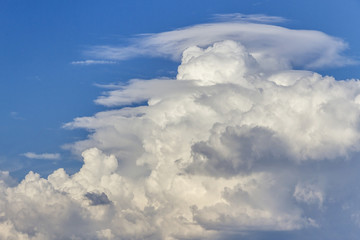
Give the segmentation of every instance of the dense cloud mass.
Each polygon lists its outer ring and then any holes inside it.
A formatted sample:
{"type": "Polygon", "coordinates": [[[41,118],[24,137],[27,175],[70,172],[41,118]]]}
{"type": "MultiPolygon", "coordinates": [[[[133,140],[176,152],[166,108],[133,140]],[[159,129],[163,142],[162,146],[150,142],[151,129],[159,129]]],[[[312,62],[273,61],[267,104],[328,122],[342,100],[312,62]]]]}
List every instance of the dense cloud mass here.
{"type": "MultiPolygon", "coordinates": [[[[349,194],[355,189],[356,173],[353,169],[357,166],[356,157],[360,149],[360,83],[355,80],[338,81],[328,76],[323,76],[311,71],[293,69],[294,64],[303,68],[328,64],[341,65],[338,49],[340,41],[318,32],[291,30],[267,25],[235,23],[247,30],[242,35],[235,31],[232,35],[227,26],[234,23],[222,23],[211,27],[224,30],[226,34],[214,33],[214,41],[198,44],[202,28],[210,35],[209,25],[193,27],[191,31],[197,30],[197,36],[188,35],[176,79],[131,80],[128,85],[112,90],[95,101],[100,104],[115,107],[113,110],[98,113],[94,116],[77,118],[65,127],[87,129],[90,133],[88,138],[70,145],[71,151],[82,154],[84,164],[78,173],[70,176],[62,169],[58,169],[45,179],[32,171],[17,186],[5,171],[0,174],[0,239],[205,239],[245,238],[259,231],[292,231],[304,229],[320,229],[339,219],[331,208],[336,208],[341,217],[356,225],[360,222],[360,207],[357,203],[358,194],[352,199],[349,194]],[[315,51],[310,62],[300,51],[305,45],[308,52],[315,51]],[[272,36],[277,36],[276,40],[268,42],[264,35],[268,29],[273,29],[272,36]],[[284,45],[287,39],[301,38],[299,47],[293,42],[284,45]],[[311,46],[318,46],[324,39],[328,40],[319,51],[311,46]],[[348,179],[335,179],[345,175],[352,176],[348,179]],[[340,191],[345,184],[349,190],[340,191]],[[334,216],[329,220],[324,220],[325,216],[334,216]],[[331,54],[323,49],[334,49],[331,54]],[[294,63],[293,58],[303,56],[294,63]],[[134,107],[121,107],[135,103],[134,107]]],[[[155,35],[170,44],[169,37],[189,29],[155,35]]],[[[173,55],[178,54],[178,48],[174,48],[173,55]]]]}

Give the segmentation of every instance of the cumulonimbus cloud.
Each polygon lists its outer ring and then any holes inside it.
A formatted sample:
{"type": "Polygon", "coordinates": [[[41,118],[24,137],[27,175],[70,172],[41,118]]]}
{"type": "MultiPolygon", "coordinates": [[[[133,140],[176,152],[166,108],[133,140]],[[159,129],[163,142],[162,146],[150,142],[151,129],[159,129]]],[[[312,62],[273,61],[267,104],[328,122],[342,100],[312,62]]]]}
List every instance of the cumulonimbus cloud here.
{"type": "MultiPolygon", "coordinates": [[[[360,83],[356,80],[339,81],[310,71],[290,69],[295,62],[304,67],[336,64],[345,59],[339,52],[344,46],[343,42],[319,32],[290,30],[274,26],[229,23],[196,26],[176,31],[144,37],[139,43],[140,49],[150,55],[165,55],[177,58],[181,51],[181,61],[176,79],[131,80],[128,85],[116,87],[97,99],[97,103],[115,108],[89,117],[76,118],[64,127],[88,129],[90,133],[89,138],[69,145],[70,150],[83,155],[84,163],[80,171],[71,176],[59,168],[45,179],[31,171],[18,186],[8,187],[8,173],[2,172],[0,176],[0,238],[12,239],[220,239],[251,236],[259,232],[321,229],[324,225],[331,233],[331,222],[339,223],[333,212],[350,222],[359,221],[355,212],[359,212],[358,194],[349,199],[359,179],[355,170],[359,165],[356,157],[360,150],[360,83]],[[345,175],[350,178],[337,178],[345,175]]],[[[121,59],[121,51],[129,56],[134,52],[121,49],[108,52],[97,49],[97,53],[115,59],[121,59]]]]}

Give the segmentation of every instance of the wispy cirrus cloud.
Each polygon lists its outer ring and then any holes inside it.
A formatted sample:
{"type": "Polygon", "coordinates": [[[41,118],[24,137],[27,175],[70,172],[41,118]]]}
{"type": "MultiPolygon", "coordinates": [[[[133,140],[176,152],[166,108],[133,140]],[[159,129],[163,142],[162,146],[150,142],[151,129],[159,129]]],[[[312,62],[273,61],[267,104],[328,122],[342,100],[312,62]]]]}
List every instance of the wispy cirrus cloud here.
{"type": "Polygon", "coordinates": [[[42,153],[38,154],[33,152],[27,152],[22,154],[22,156],[24,156],[30,159],[36,159],[53,160],[59,160],[61,156],[59,153],[42,153]]]}
{"type": "Polygon", "coordinates": [[[83,60],[79,61],[74,61],[70,63],[73,65],[95,65],[112,64],[116,64],[116,62],[115,61],[101,60],[83,60]]]}
{"type": "Polygon", "coordinates": [[[215,14],[213,18],[218,21],[226,21],[224,22],[233,21],[245,22],[262,23],[273,23],[271,24],[285,22],[288,20],[284,18],[277,16],[270,16],[262,14],[245,14],[237,13],[233,13],[231,14],[215,14]]]}

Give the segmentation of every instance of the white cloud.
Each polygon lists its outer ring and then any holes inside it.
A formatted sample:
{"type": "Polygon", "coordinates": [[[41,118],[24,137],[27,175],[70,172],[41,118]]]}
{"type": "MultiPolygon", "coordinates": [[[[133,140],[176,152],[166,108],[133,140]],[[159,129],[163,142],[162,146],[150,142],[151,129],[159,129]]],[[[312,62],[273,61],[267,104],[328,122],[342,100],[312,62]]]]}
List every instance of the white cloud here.
{"type": "MultiPolygon", "coordinates": [[[[5,209],[0,218],[0,237],[25,239],[224,239],[230,235],[250,235],[259,231],[290,231],[321,226],[324,211],[331,212],[343,203],[339,200],[348,196],[348,191],[324,191],[334,186],[341,190],[344,185],[353,190],[358,175],[355,170],[351,178],[338,180],[336,174],[343,176],[356,166],[356,155],[360,149],[360,81],[340,81],[305,70],[292,70],[288,61],[303,54],[303,67],[313,64],[314,56],[319,60],[324,58],[313,45],[313,40],[323,39],[328,47],[341,42],[318,32],[293,31],[303,42],[305,34],[310,42],[283,44],[292,38],[286,29],[265,25],[251,25],[256,33],[263,27],[264,33],[251,34],[250,25],[212,24],[179,30],[187,40],[178,48],[180,36],[177,31],[148,37],[150,47],[158,36],[169,45],[155,51],[174,48],[170,55],[190,44],[181,54],[182,58],[176,79],[131,80],[129,84],[116,87],[97,99],[96,103],[117,108],[87,117],[77,118],[64,127],[88,129],[90,133],[87,139],[69,145],[70,149],[82,155],[84,163],[80,171],[71,176],[59,168],[45,179],[31,171],[18,186],[9,187],[7,181],[0,180],[0,209],[5,209]],[[230,32],[237,28],[245,28],[245,32],[233,31],[234,36],[250,37],[257,45],[276,44],[264,48],[260,55],[248,44],[235,40],[230,32]],[[205,29],[204,35],[212,36],[205,46],[197,46],[200,34],[190,33],[196,29],[205,29]],[[277,37],[274,41],[264,35],[267,31],[277,37]],[[310,60],[305,55],[316,49],[310,60]],[[333,202],[326,206],[325,196],[333,202]],[[121,107],[135,103],[134,107],[121,107]],[[146,101],[147,105],[135,105],[146,101]],[[287,48],[283,53],[279,48],[287,48]]],[[[28,157],[43,157],[47,154],[27,153],[28,157]]],[[[7,173],[1,173],[0,179],[7,179],[7,173]]],[[[337,216],[326,221],[337,221],[337,216]]],[[[336,53],[330,62],[334,64],[336,53]]]]}
{"type": "Polygon", "coordinates": [[[70,63],[73,65],[89,65],[106,64],[113,64],[117,63],[115,61],[101,60],[85,60],[81,61],[74,61],[70,63]]]}
{"type": "Polygon", "coordinates": [[[31,152],[26,152],[28,153],[23,153],[22,155],[28,158],[33,159],[43,159],[52,160],[56,160],[60,159],[60,154],[58,153],[43,153],[39,154],[31,152]]]}

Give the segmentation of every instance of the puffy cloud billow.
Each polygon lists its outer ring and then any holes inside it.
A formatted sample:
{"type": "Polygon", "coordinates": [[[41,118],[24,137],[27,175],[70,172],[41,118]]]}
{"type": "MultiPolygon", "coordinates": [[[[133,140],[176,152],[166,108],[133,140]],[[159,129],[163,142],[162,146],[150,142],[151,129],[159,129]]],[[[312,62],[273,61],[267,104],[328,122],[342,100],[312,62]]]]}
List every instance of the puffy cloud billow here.
{"type": "MultiPolygon", "coordinates": [[[[113,107],[113,110],[100,112],[93,116],[77,118],[65,127],[87,129],[90,133],[87,139],[68,145],[74,153],[81,153],[84,163],[79,172],[69,176],[63,169],[58,169],[45,179],[32,171],[17,186],[6,171],[0,173],[0,239],[206,239],[246,239],[260,232],[327,231],[342,222],[355,231],[358,227],[360,207],[358,203],[357,182],[358,153],[360,149],[360,83],[356,80],[341,81],[311,71],[292,69],[329,65],[341,65],[352,61],[340,55],[345,43],[319,32],[291,30],[271,25],[239,23],[219,23],[193,27],[145,37],[131,47],[151,55],[176,57],[182,51],[182,59],[175,79],[165,78],[145,80],[132,80],[126,85],[115,88],[95,101],[99,104],[113,107]]],[[[109,54],[108,49],[101,53],[104,60],[109,54]]],[[[122,48],[116,52],[126,51],[122,48]]]]}

